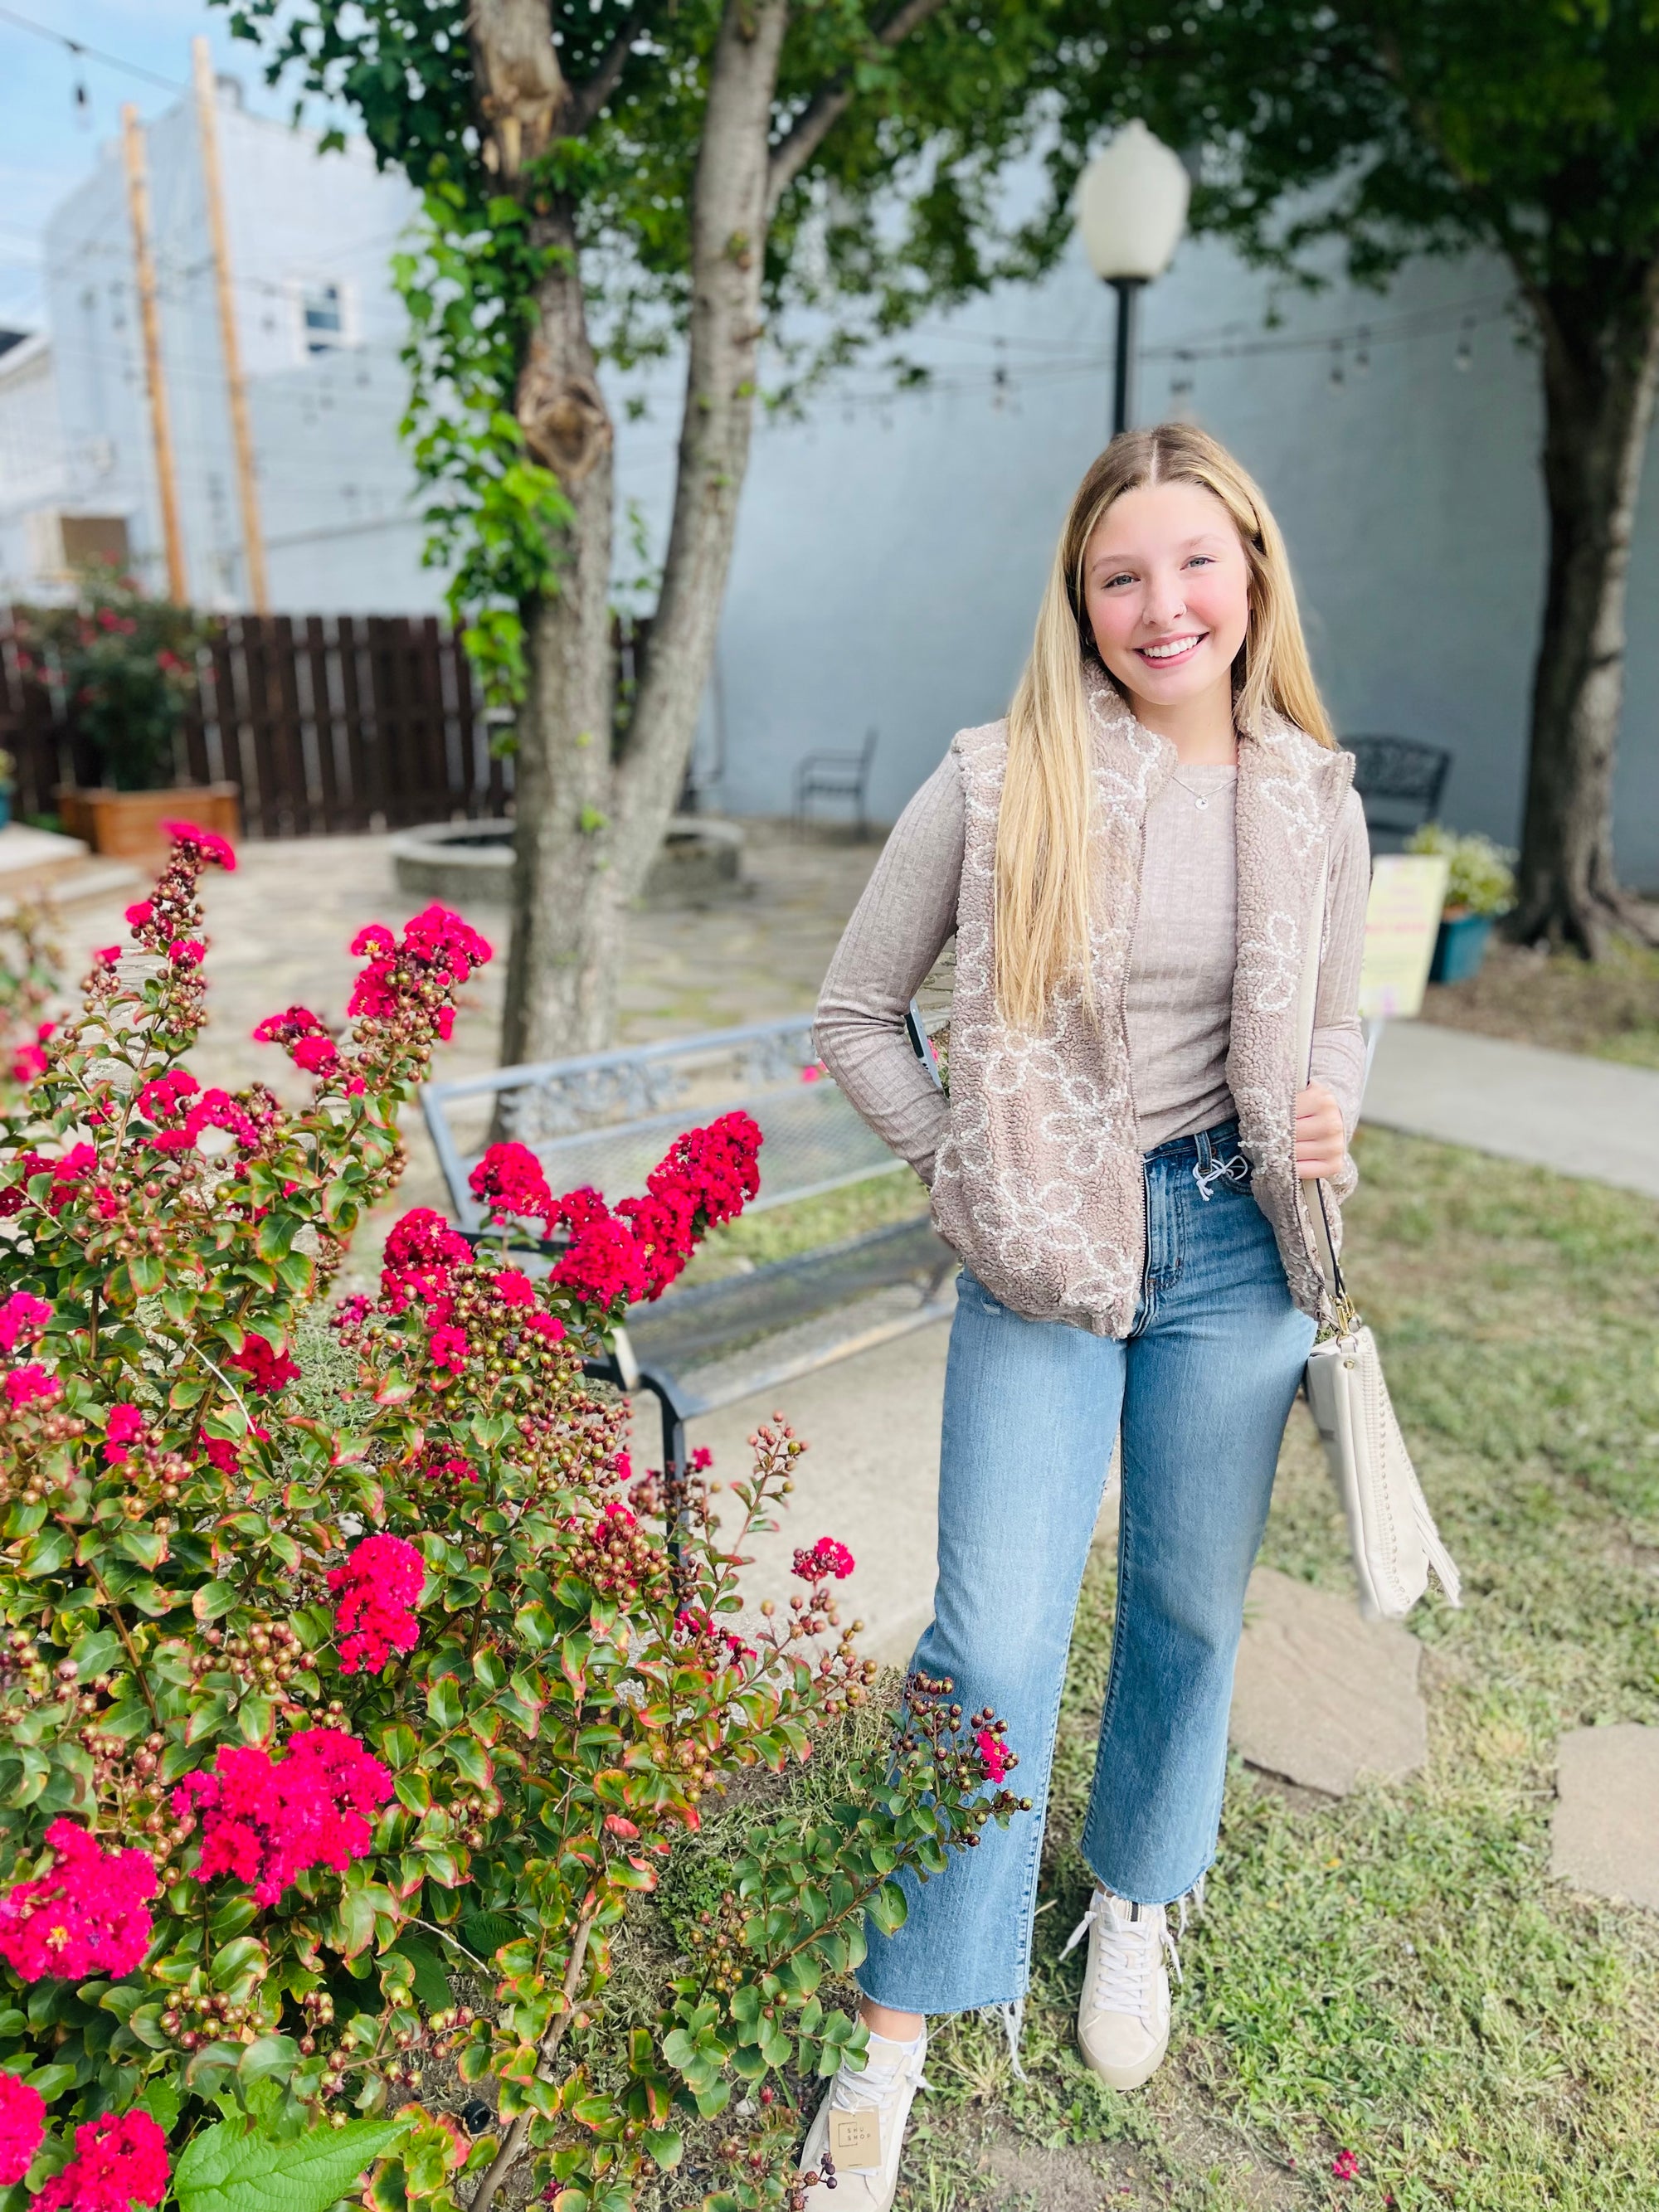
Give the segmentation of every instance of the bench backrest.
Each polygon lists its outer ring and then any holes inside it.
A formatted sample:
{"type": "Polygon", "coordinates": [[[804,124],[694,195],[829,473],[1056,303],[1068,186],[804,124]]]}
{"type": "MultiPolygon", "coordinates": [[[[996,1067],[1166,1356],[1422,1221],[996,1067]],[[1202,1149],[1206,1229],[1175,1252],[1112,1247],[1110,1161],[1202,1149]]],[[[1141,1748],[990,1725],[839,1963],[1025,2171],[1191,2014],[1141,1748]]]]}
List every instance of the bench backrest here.
{"type": "Polygon", "coordinates": [[[467,1176],[494,1134],[518,1140],[538,1155],[555,1194],[591,1184],[609,1201],[644,1191],[646,1177],[679,1133],[738,1108],[750,1114],[763,1131],[760,1192],[750,1211],[801,1199],[903,1167],[865,1124],[816,1060],[810,1014],[744,1027],[428,1085],[422,1090],[422,1105],[459,1225],[472,1231],[483,1226],[483,1211],[467,1188],[467,1176]]]}

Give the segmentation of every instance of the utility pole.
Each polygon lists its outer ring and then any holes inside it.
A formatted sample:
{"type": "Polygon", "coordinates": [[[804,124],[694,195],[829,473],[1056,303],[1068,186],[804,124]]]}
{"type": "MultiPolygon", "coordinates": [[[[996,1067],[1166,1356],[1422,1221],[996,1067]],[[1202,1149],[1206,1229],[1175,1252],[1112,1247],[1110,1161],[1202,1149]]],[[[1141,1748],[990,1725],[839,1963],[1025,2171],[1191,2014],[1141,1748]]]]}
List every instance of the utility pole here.
{"type": "Polygon", "coordinates": [[[209,43],[204,36],[192,40],[193,77],[198,114],[204,185],[216,283],[221,339],[241,516],[246,586],[253,611],[262,616],[269,613],[269,594],[245,379],[242,372],[234,303],[217,141],[216,91],[209,43]]]}
{"type": "Polygon", "coordinates": [[[152,435],[166,556],[169,597],[176,605],[186,602],[187,588],[160,332],[155,272],[151,246],[149,200],[144,144],[137,106],[127,103],[121,111],[125,162],[133,243],[152,435]]]}

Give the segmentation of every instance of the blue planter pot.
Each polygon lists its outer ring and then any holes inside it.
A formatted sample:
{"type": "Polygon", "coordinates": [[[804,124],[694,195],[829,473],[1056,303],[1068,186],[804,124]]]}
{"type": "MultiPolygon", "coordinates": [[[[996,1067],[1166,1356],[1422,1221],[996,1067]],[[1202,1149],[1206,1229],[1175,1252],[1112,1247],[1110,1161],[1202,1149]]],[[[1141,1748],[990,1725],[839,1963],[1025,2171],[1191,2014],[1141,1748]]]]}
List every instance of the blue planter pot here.
{"type": "Polygon", "coordinates": [[[1437,983],[1454,983],[1470,979],[1477,974],[1482,963],[1492,927],[1492,916],[1480,915],[1468,915],[1441,921],[1429,981],[1437,983]]]}
{"type": "Polygon", "coordinates": [[[0,787],[0,830],[9,825],[11,817],[12,792],[10,787],[0,787]]]}

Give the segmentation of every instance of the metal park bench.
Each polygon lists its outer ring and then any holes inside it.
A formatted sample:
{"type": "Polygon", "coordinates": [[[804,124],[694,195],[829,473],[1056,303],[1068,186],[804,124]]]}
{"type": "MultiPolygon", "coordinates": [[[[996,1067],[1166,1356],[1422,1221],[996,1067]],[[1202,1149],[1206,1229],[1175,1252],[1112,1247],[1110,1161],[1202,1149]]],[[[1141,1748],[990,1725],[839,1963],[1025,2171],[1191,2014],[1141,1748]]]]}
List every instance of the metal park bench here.
{"type": "MultiPolygon", "coordinates": [[[[493,1134],[518,1140],[537,1153],[555,1192],[592,1185],[609,1201],[644,1191],[646,1176],[682,1132],[738,1108],[751,1115],[763,1133],[760,1187],[751,1213],[906,1169],[863,1123],[833,1080],[815,1069],[810,1015],[425,1085],[422,1104],[460,1229],[480,1239],[487,1225],[467,1177],[493,1134]]],[[[665,1467],[686,1467],[685,1421],[945,1317],[951,1305],[943,1285],[957,1259],[924,1214],[717,1280],[673,1286],[659,1301],[632,1309],[609,1357],[586,1362],[588,1372],[631,1394],[648,1390],[661,1407],[665,1467]]],[[[911,1043],[938,1082],[938,1069],[920,1012],[911,1009],[911,1043]]],[[[556,1242],[535,1248],[545,1266],[560,1248],[556,1242]]]]}
{"type": "Polygon", "coordinates": [[[1361,799],[1374,850],[1395,849],[1418,828],[1436,817],[1453,757],[1448,749],[1420,741],[1392,735],[1358,735],[1340,740],[1356,759],[1353,788],[1361,799]]]}

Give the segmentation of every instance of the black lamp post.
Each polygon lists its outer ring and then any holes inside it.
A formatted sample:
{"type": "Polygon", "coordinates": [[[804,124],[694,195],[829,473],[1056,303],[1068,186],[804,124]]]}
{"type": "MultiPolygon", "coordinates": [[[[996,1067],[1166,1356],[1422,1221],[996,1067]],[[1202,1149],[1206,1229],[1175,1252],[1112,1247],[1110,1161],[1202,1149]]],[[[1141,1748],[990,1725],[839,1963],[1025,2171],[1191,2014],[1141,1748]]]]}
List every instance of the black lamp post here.
{"type": "Polygon", "coordinates": [[[1168,267],[1183,229],[1190,190],[1188,173],[1179,158],[1138,119],[1127,124],[1082,173],[1078,190],[1077,219],[1085,251],[1096,274],[1112,286],[1117,295],[1116,354],[1114,384],[1113,435],[1129,427],[1133,414],[1133,379],[1140,292],[1168,267]]]}

